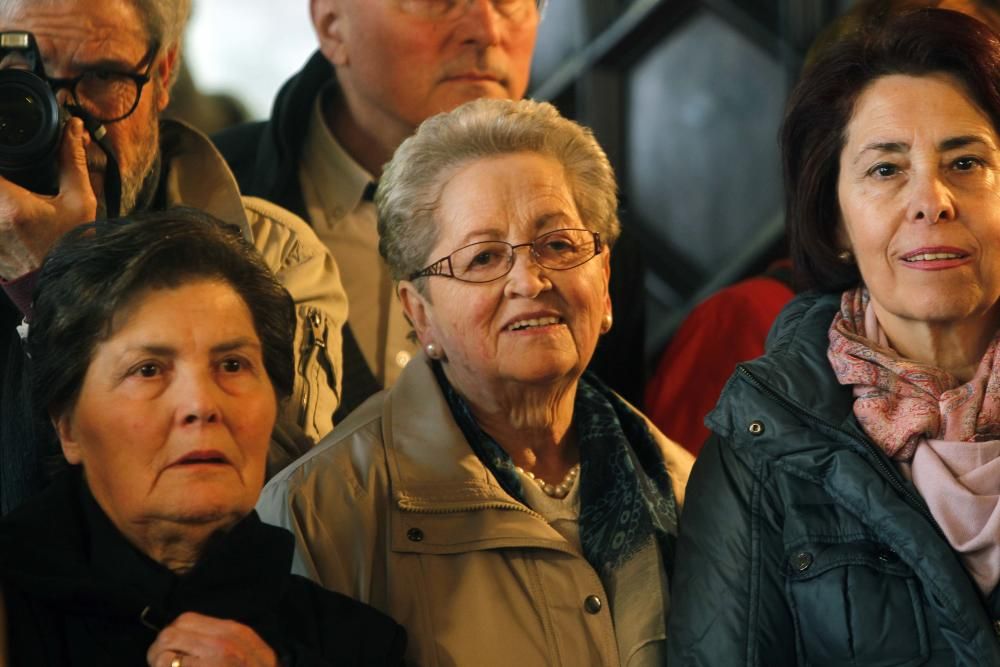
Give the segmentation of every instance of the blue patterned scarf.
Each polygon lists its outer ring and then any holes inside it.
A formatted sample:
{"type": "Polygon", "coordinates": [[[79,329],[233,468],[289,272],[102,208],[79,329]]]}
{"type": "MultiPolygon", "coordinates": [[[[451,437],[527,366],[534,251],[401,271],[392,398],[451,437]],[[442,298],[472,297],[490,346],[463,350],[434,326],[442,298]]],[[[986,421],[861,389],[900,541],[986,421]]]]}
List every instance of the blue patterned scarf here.
{"type": "MultiPolygon", "coordinates": [[[[667,574],[671,573],[677,530],[677,508],[670,479],[661,452],[644,419],[588,371],[579,380],[574,409],[574,423],[579,442],[581,465],[579,478],[581,507],[579,519],[579,530],[584,556],[603,580],[618,570],[633,556],[655,539],[659,545],[667,574]]],[[[521,479],[510,456],[478,425],[467,403],[448,382],[438,361],[432,366],[454,417],[474,452],[508,494],[525,505],[521,479]]]]}

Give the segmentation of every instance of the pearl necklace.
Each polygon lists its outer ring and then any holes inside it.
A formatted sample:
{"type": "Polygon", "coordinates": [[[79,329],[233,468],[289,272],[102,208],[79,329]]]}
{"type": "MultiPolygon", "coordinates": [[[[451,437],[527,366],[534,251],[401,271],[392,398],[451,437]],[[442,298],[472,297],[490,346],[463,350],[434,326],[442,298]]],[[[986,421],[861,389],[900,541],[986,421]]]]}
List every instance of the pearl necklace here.
{"type": "Polygon", "coordinates": [[[580,468],[580,464],[576,463],[568,472],[562,481],[556,485],[549,484],[539,477],[537,477],[531,472],[525,470],[519,466],[514,466],[517,472],[526,476],[531,480],[547,495],[552,498],[561,499],[566,497],[572,488],[579,473],[580,468]]]}

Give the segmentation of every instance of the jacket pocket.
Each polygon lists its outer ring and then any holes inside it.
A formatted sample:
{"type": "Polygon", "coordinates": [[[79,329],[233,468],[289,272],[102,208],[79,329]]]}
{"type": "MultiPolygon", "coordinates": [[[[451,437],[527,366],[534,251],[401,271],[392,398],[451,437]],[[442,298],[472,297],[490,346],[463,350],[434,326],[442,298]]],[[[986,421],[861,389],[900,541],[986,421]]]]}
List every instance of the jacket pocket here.
{"type": "Polygon", "coordinates": [[[808,542],[787,550],[785,554],[786,591],[795,620],[798,652],[803,662],[808,665],[897,666],[921,665],[929,658],[929,645],[919,582],[911,569],[888,548],[874,541],[861,540],[842,543],[808,542]]]}

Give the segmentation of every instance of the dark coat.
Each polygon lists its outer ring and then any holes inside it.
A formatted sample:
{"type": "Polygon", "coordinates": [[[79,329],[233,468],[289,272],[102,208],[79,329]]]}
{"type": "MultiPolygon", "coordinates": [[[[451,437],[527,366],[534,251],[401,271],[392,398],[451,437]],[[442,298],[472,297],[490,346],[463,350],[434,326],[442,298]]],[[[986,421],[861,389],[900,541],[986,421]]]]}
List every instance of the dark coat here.
{"type": "MultiPolygon", "coordinates": [[[[243,194],[265,198],[309,220],[298,177],[300,161],[316,96],[335,76],[334,69],[318,50],[300,71],[285,83],[278,93],[269,120],[241,125],[215,134],[213,139],[234,173],[243,194]]],[[[639,242],[624,229],[612,252],[611,293],[615,326],[602,337],[589,368],[605,382],[634,405],[641,407],[645,371],[643,343],[645,331],[644,263],[639,242]]],[[[348,322],[343,331],[343,392],[341,405],[335,416],[337,423],[368,397],[382,388],[364,360],[348,322]]]]}
{"type": "Polygon", "coordinates": [[[0,578],[7,615],[11,659],[13,667],[127,666],[146,665],[145,654],[159,631],[186,610],[237,621],[254,629],[277,653],[283,667],[316,667],[330,665],[401,665],[406,632],[386,616],[368,606],[290,573],[294,539],[288,531],[262,523],[254,511],[227,533],[210,542],[197,565],[185,575],[177,576],[129,545],[93,499],[75,469],[59,477],[45,491],[0,521],[0,578]]]}
{"type": "Polygon", "coordinates": [[[984,601],[914,487],[899,474],[895,464],[868,440],[853,416],[851,388],[839,385],[827,360],[827,332],[840,302],[839,295],[806,294],[789,303],[770,334],[766,356],[738,367],[707,422],[714,433],[694,466],[681,523],[668,635],[671,665],[1000,665],[1000,645],[991,619],[1000,619],[996,594],[984,601]]]}

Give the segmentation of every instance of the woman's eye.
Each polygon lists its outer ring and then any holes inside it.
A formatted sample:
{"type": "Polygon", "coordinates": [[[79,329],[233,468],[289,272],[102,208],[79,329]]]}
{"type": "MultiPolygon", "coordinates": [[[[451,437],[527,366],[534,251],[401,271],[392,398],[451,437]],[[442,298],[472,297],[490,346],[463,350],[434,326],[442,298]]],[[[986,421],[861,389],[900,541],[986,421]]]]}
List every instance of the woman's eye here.
{"type": "Polygon", "coordinates": [[[220,367],[225,373],[237,373],[244,369],[245,365],[242,360],[234,358],[230,358],[222,361],[220,367]]]}
{"type": "Polygon", "coordinates": [[[875,165],[869,173],[880,178],[889,178],[899,173],[899,169],[897,165],[886,163],[875,165]]]}
{"type": "Polygon", "coordinates": [[[953,162],[953,168],[959,171],[969,171],[982,164],[978,158],[967,156],[959,158],[953,162]]]}
{"type": "Polygon", "coordinates": [[[140,377],[147,378],[155,377],[161,374],[162,370],[158,364],[150,363],[144,363],[134,368],[132,374],[140,377]]]}
{"type": "Polygon", "coordinates": [[[473,267],[488,266],[497,262],[498,256],[497,254],[491,251],[483,251],[474,256],[469,264],[473,267]]]}

